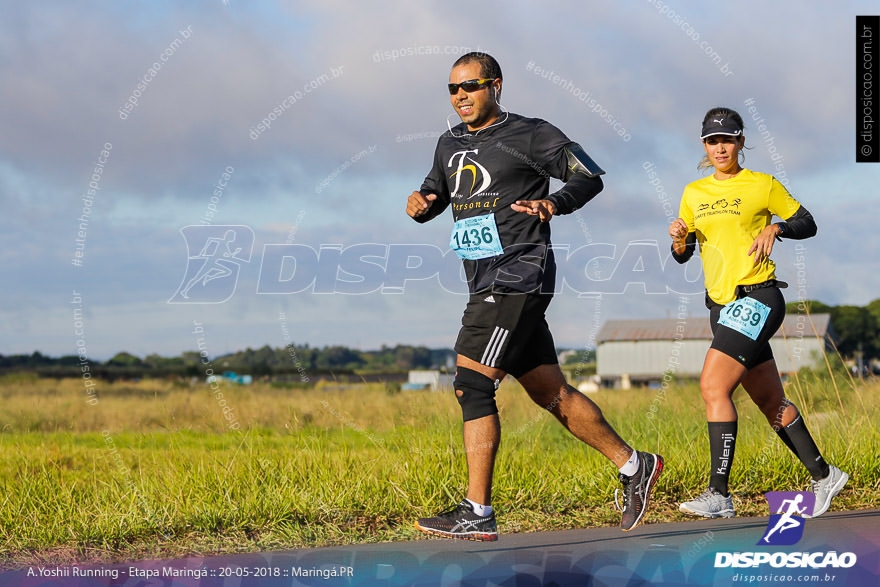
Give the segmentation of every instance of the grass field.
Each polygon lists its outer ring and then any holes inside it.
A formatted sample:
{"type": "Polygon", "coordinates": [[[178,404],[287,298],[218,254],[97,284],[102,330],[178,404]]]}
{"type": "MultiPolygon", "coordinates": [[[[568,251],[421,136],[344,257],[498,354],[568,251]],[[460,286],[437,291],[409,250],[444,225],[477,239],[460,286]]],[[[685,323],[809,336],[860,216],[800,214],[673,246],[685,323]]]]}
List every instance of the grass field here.
{"type": "MultiPolygon", "coordinates": [[[[164,381],[122,382],[98,385],[98,401],[90,405],[80,380],[57,381],[8,376],[0,379],[0,476],[3,492],[0,508],[0,558],[4,569],[38,562],[61,563],[223,553],[415,538],[413,520],[459,500],[465,491],[465,466],[460,437],[460,409],[450,393],[388,392],[382,385],[320,386],[310,390],[282,389],[263,384],[235,387],[188,386],[164,381]]],[[[617,470],[600,455],[571,437],[550,415],[533,406],[516,382],[506,381],[499,392],[502,422],[502,443],[496,468],[495,499],[500,533],[619,524],[613,501],[617,470]]],[[[680,501],[701,492],[707,482],[708,450],[704,412],[696,384],[677,384],[666,390],[602,391],[592,396],[621,435],[640,449],[661,452],[667,463],[645,523],[685,519],[676,509],[680,501]]],[[[851,481],[832,509],[879,507],[880,471],[880,383],[856,384],[838,377],[836,390],[826,375],[789,383],[787,393],[798,404],[826,457],[851,474],[851,481]]],[[[810,479],[741,390],[737,392],[740,426],[732,483],[740,515],[765,515],[764,491],[805,488],[810,479]]]]}

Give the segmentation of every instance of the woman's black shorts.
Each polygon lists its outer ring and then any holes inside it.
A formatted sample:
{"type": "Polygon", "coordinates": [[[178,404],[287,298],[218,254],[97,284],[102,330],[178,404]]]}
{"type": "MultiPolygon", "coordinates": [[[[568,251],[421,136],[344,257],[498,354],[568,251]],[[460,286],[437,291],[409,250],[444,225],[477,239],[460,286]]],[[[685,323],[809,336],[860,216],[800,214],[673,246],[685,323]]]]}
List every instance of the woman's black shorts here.
{"type": "Polygon", "coordinates": [[[713,334],[711,347],[737,360],[749,369],[774,358],[769,341],[782,323],[785,313],[785,300],[778,287],[772,286],[754,290],[726,305],[716,303],[707,297],[706,304],[710,311],[710,323],[713,334]],[[766,313],[766,318],[759,330],[751,322],[761,322],[755,316],[747,297],[763,305],[757,307],[766,313]],[[719,320],[725,321],[725,316],[730,326],[719,324],[719,320]],[[765,312],[761,306],[770,310],[765,312]]]}

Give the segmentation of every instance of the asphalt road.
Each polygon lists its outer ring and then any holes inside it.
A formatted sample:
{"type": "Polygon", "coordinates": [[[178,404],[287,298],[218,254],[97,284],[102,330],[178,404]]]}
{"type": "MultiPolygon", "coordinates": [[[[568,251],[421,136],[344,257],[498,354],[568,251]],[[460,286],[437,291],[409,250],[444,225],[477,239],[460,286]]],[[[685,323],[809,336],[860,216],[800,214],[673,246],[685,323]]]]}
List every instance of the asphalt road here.
{"type": "Polygon", "coordinates": [[[593,528],[564,531],[501,535],[496,543],[481,543],[431,539],[164,561],[145,561],[101,567],[58,568],[55,576],[43,575],[56,569],[33,567],[0,575],[0,585],[185,585],[189,586],[338,585],[506,585],[514,586],[589,585],[595,586],[788,584],[880,587],[880,509],[854,512],[833,512],[805,522],[802,538],[791,546],[758,546],[768,527],[768,517],[709,520],[644,525],[627,534],[616,528],[593,528]],[[755,568],[720,566],[733,560],[733,553],[762,552],[770,559],[755,568]],[[807,558],[817,567],[774,567],[788,561],[788,553],[815,553],[807,558]],[[107,576],[76,577],[90,571],[107,576]],[[849,565],[835,568],[834,563],[849,565]]]}

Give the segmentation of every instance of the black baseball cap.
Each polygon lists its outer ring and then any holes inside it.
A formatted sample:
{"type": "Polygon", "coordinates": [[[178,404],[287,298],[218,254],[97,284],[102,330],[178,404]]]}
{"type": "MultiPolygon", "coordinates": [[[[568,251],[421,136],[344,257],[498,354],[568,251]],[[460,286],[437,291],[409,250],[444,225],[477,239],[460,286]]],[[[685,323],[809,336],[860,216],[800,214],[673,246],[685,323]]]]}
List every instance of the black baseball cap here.
{"type": "Polygon", "coordinates": [[[726,117],[717,116],[709,118],[703,125],[701,136],[701,140],[713,135],[724,135],[737,137],[742,135],[743,129],[741,125],[732,117],[726,117]]]}

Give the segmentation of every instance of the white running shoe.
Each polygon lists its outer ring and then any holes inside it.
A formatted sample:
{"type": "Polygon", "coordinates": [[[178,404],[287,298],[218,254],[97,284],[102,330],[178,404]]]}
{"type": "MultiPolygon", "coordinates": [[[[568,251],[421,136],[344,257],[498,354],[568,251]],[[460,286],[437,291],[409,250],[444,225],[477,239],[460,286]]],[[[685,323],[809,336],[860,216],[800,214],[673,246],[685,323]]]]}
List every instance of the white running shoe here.
{"type": "Polygon", "coordinates": [[[735,516],[735,512],[731,495],[724,496],[712,487],[706,489],[703,493],[693,500],[682,503],[679,509],[682,513],[687,513],[709,518],[715,518],[720,517],[727,518],[731,518],[735,516]]]}
{"type": "Polygon", "coordinates": [[[829,474],[823,479],[816,481],[811,481],[811,490],[815,495],[815,504],[812,516],[802,516],[806,518],[810,517],[814,518],[826,512],[830,505],[832,498],[838,494],[849,480],[849,475],[833,465],[829,465],[829,474]]]}

